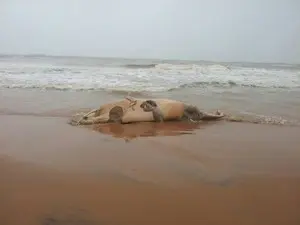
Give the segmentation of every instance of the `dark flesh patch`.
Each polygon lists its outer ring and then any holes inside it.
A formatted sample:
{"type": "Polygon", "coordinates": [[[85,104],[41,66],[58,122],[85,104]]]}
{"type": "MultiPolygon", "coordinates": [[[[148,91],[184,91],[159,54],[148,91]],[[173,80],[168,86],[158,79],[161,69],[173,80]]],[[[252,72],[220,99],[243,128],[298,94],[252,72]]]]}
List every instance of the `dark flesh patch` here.
{"type": "Polygon", "coordinates": [[[189,106],[185,106],[183,118],[181,119],[186,120],[191,120],[189,119],[196,120],[200,120],[202,119],[204,115],[203,114],[198,108],[194,106],[188,105],[189,106]]]}
{"type": "Polygon", "coordinates": [[[116,106],[112,108],[109,112],[109,121],[107,122],[113,122],[117,123],[121,122],[124,112],[123,113],[123,108],[119,106],[116,106]]]}
{"type": "Polygon", "coordinates": [[[162,122],[163,120],[163,115],[159,108],[160,107],[158,107],[156,102],[152,100],[148,100],[144,102],[143,102],[140,107],[143,108],[143,111],[148,112],[152,112],[154,120],[157,122],[162,122]]]}
{"type": "Polygon", "coordinates": [[[148,112],[153,110],[153,108],[157,107],[157,105],[155,101],[151,100],[146,100],[148,101],[144,101],[140,106],[145,112],[148,112]]]}

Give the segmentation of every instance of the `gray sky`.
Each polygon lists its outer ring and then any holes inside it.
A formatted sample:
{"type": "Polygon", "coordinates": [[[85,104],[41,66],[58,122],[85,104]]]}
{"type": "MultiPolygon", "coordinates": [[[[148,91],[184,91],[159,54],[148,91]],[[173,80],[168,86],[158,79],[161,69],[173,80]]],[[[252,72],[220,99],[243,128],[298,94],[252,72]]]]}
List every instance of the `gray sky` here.
{"type": "Polygon", "coordinates": [[[204,60],[229,61],[282,62],[300,63],[300,0],[142,0],[4,0],[0,0],[0,53],[4,53],[65,55],[143,58],[158,58],[204,60]]]}

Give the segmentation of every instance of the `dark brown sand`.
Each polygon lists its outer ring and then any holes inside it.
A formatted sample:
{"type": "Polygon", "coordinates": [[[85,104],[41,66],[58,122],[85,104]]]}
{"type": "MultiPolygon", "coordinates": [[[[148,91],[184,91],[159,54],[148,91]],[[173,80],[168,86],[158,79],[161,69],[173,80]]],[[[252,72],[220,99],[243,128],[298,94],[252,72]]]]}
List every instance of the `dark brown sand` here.
{"type": "Polygon", "coordinates": [[[65,123],[67,119],[24,116],[6,116],[2,115],[0,121],[0,225],[145,225],[167,224],[178,225],[202,224],[209,225],[300,225],[300,128],[223,122],[196,125],[177,123],[155,124],[149,123],[123,126],[117,125],[99,127],[95,130],[79,127],[73,127],[65,123]]]}

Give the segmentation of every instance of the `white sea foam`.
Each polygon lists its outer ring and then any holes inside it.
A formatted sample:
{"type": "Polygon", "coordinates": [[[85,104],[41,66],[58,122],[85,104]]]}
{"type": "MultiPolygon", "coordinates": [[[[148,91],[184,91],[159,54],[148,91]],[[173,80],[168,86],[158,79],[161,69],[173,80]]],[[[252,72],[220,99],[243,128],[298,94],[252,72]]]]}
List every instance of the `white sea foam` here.
{"type": "Polygon", "coordinates": [[[37,63],[2,61],[0,63],[0,87],[9,88],[34,88],[47,89],[70,90],[113,90],[146,91],[152,92],[161,91],[165,91],[183,88],[197,88],[218,86],[219,87],[230,87],[234,86],[249,87],[274,88],[300,88],[300,82],[299,71],[295,70],[272,68],[256,68],[236,66],[226,66],[217,64],[213,65],[179,64],[169,64],[165,63],[142,66],[128,67],[91,66],[75,65],[54,65],[48,62],[41,62],[37,63]]]}

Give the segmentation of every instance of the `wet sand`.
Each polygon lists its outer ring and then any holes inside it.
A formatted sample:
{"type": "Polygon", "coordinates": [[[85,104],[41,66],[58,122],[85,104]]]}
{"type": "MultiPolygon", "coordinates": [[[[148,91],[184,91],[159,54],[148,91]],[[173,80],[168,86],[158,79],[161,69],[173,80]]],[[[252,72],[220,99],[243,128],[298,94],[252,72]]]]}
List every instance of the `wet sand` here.
{"type": "Polygon", "coordinates": [[[189,224],[226,225],[238,224],[247,225],[280,225],[285,224],[300,225],[300,128],[294,127],[222,122],[195,125],[179,123],[154,124],[150,123],[123,126],[117,125],[106,125],[93,130],[81,127],[72,127],[66,123],[66,118],[7,115],[0,115],[0,224],[7,225],[31,224],[36,225],[100,225],[189,224]]]}

